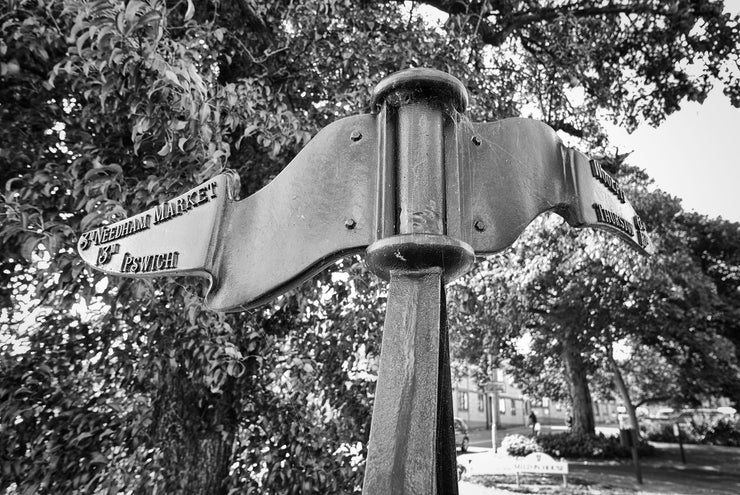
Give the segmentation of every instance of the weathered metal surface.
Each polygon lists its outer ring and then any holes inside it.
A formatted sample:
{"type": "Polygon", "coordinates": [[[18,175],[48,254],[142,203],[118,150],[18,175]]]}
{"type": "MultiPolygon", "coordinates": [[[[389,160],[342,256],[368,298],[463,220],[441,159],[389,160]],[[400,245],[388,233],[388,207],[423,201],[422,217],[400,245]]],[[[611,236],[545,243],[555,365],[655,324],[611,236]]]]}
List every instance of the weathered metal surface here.
{"type": "Polygon", "coordinates": [[[449,102],[456,112],[464,112],[468,104],[468,95],[465,86],[456,78],[447,73],[432,69],[424,68],[415,68],[400,71],[390,75],[379,82],[373,90],[371,105],[376,109],[387,103],[394,106],[398,106],[409,103],[414,100],[421,99],[426,101],[449,102]]]}
{"type": "Polygon", "coordinates": [[[378,185],[376,205],[376,216],[377,220],[376,239],[382,239],[393,235],[397,232],[396,227],[397,223],[396,214],[397,179],[396,172],[396,156],[397,142],[395,119],[396,112],[383,106],[376,116],[378,141],[378,185]]]}
{"type": "Polygon", "coordinates": [[[431,269],[418,272],[393,272],[391,276],[378,377],[363,488],[365,495],[391,494],[417,494],[432,495],[437,493],[437,441],[441,324],[442,269],[431,269]]]}
{"type": "Polygon", "coordinates": [[[473,226],[472,239],[463,239],[471,244],[478,255],[496,253],[511,245],[532,220],[544,211],[555,211],[575,227],[593,227],[607,230],[621,237],[637,250],[650,252],[652,248],[645,234],[643,225],[613,179],[601,170],[599,178],[595,177],[585,156],[564,146],[554,130],[540,122],[528,119],[513,118],[491,123],[475,124],[462,130],[461,142],[467,143],[472,177],[471,193],[473,205],[471,222],[473,226]]]}
{"type": "Polygon", "coordinates": [[[398,233],[403,234],[423,233],[434,234],[445,234],[445,202],[444,147],[443,130],[446,117],[438,107],[425,102],[419,102],[399,107],[397,111],[398,159],[397,165],[398,189],[398,233]]]}
{"type": "Polygon", "coordinates": [[[362,250],[374,240],[376,231],[375,219],[377,182],[377,129],[374,115],[361,115],[340,120],[324,128],[271,183],[253,195],[227,209],[224,219],[223,233],[214,268],[214,284],[206,299],[208,307],[221,311],[233,311],[256,306],[273,298],[309,278],[341,256],[362,250]]]}
{"type": "Polygon", "coordinates": [[[171,200],[121,221],[83,233],[78,240],[78,251],[83,260],[98,270],[114,275],[141,277],[183,275],[194,275],[209,276],[213,269],[214,246],[222,235],[220,231],[221,219],[227,206],[234,200],[239,189],[238,176],[232,173],[222,174],[171,200]]]}
{"type": "Polygon", "coordinates": [[[445,120],[444,137],[444,144],[445,194],[446,234],[451,237],[469,242],[472,237],[471,207],[472,203],[471,191],[471,175],[469,165],[469,152],[467,143],[460,142],[461,132],[458,132],[459,122],[459,116],[453,116],[445,120]]]}
{"type": "Polygon", "coordinates": [[[377,241],[366,249],[366,263],[372,272],[385,280],[389,280],[393,270],[415,271],[438,267],[442,269],[445,283],[454,280],[468,271],[474,265],[475,255],[471,247],[467,244],[447,236],[428,234],[408,234],[390,237],[377,241]]]}
{"type": "Polygon", "coordinates": [[[366,251],[366,263],[375,274],[390,280],[390,288],[363,493],[370,494],[457,494],[454,431],[443,284],[465,273],[474,263],[474,253],[469,245],[447,235],[447,192],[451,191],[456,205],[460,202],[459,165],[456,152],[448,152],[447,139],[456,135],[456,120],[451,109],[467,96],[459,81],[436,77],[428,71],[417,72],[418,78],[392,77],[379,85],[382,98],[374,100],[380,105],[381,134],[394,140],[380,147],[394,152],[386,157],[380,169],[385,178],[392,178],[393,191],[384,191],[380,197],[394,202],[378,212],[378,217],[388,225],[383,230],[386,236],[377,240],[366,251]],[[392,223],[384,219],[384,212],[394,212],[393,230],[387,227],[392,223]]]}
{"type": "Polygon", "coordinates": [[[309,278],[341,256],[361,251],[375,239],[375,217],[378,170],[376,124],[374,115],[361,115],[340,120],[323,129],[271,183],[253,195],[241,201],[235,201],[238,190],[238,177],[232,172],[220,175],[170,201],[120,222],[84,233],[79,239],[78,250],[82,258],[93,267],[114,275],[133,276],[198,275],[210,278],[213,283],[205,301],[210,308],[221,311],[235,311],[259,305],[309,278]]]}

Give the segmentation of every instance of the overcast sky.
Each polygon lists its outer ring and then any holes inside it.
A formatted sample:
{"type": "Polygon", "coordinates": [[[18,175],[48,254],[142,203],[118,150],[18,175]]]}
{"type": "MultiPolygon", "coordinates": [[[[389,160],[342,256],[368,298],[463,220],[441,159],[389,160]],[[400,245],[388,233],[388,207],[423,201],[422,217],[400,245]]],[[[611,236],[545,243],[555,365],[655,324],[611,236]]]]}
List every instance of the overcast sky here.
{"type": "Polygon", "coordinates": [[[659,188],[682,199],[684,208],[714,217],[719,216],[740,223],[740,109],[732,107],[719,88],[715,88],[702,105],[695,103],[684,103],[680,111],[668,117],[666,121],[656,129],[645,125],[630,135],[620,129],[609,127],[610,141],[619,148],[620,153],[633,150],[628,163],[645,169],[659,188]]]}
{"type": "MultiPolygon", "coordinates": [[[[672,115],[657,129],[644,125],[631,135],[619,129],[609,127],[611,142],[619,147],[620,153],[634,150],[628,163],[645,169],[661,189],[682,199],[684,208],[705,214],[711,217],[719,216],[740,223],[740,110],[731,106],[728,98],[723,95],[720,88],[715,88],[704,103],[684,103],[680,111],[672,115]]],[[[740,0],[725,1],[726,10],[735,13],[740,13],[740,0]]]]}

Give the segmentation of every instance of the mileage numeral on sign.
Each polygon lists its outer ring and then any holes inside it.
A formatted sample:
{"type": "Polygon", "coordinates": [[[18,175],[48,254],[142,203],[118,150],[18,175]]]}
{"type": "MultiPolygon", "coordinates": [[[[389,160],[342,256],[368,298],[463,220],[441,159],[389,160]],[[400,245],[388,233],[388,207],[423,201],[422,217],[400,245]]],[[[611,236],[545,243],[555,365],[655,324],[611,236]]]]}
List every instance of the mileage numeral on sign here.
{"type": "Polygon", "coordinates": [[[120,245],[117,243],[100,247],[97,254],[96,261],[96,266],[101,266],[109,263],[114,255],[118,253],[120,249],[120,245]]]}
{"type": "Polygon", "coordinates": [[[647,230],[645,224],[639,216],[635,215],[633,221],[635,227],[637,240],[638,244],[644,249],[649,243],[649,239],[647,235],[647,230]]]}

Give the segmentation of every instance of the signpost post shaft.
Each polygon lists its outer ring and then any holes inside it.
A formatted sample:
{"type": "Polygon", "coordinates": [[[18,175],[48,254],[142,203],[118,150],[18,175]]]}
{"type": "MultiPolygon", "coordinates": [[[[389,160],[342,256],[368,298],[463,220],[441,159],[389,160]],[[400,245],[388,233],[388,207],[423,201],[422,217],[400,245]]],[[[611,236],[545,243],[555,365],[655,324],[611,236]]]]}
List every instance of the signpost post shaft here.
{"type": "Polygon", "coordinates": [[[380,134],[387,137],[387,153],[381,166],[392,189],[381,194],[381,200],[386,202],[379,212],[394,212],[390,221],[385,216],[378,221],[390,224],[389,237],[379,240],[368,248],[368,266],[390,283],[380,362],[363,491],[364,495],[389,494],[457,494],[457,475],[444,283],[464,272],[475,258],[469,246],[446,235],[446,176],[445,129],[456,124],[450,112],[455,100],[464,109],[465,90],[457,80],[421,72],[388,79],[376,89],[375,98],[381,107],[380,134]]]}
{"type": "Polygon", "coordinates": [[[394,272],[391,276],[379,371],[370,437],[370,446],[363,489],[364,494],[457,494],[454,430],[452,420],[451,391],[444,294],[441,268],[414,272],[394,272]]]}

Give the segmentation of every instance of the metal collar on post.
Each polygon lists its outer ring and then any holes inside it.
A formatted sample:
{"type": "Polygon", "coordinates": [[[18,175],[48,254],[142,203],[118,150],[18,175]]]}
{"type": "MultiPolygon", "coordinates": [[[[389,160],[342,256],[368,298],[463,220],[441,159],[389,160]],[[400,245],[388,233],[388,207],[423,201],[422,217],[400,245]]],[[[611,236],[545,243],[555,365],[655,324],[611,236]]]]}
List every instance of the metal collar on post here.
{"type": "Polygon", "coordinates": [[[374,273],[387,280],[392,270],[417,271],[435,266],[442,269],[444,280],[448,282],[467,272],[475,260],[474,250],[463,240],[448,236],[447,203],[448,190],[460,191],[460,172],[456,153],[449,153],[447,149],[457,134],[457,123],[451,111],[462,113],[467,108],[468,96],[465,87],[458,79],[446,73],[431,69],[409,69],[388,76],[375,87],[372,98],[373,107],[382,115],[378,120],[379,134],[386,136],[388,153],[381,155],[383,175],[378,202],[384,203],[381,210],[393,213],[392,219],[385,219],[389,225],[377,241],[367,248],[367,264],[374,273]]]}

